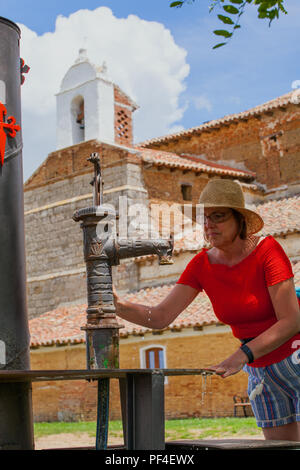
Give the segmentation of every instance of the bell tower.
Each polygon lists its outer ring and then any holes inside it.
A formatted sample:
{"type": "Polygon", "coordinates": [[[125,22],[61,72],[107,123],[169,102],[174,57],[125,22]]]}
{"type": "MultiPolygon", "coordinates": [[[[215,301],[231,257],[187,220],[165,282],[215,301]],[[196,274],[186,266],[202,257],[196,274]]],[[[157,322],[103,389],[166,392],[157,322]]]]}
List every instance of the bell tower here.
{"type": "Polygon", "coordinates": [[[138,107],[118,86],[111,82],[107,76],[107,68],[105,62],[100,68],[89,62],[86,49],[80,49],[78,58],[65,75],[62,81],[60,89],[56,96],[57,110],[57,149],[62,149],[86,141],[94,139],[107,143],[124,145],[129,147],[133,145],[132,114],[138,107]]]}

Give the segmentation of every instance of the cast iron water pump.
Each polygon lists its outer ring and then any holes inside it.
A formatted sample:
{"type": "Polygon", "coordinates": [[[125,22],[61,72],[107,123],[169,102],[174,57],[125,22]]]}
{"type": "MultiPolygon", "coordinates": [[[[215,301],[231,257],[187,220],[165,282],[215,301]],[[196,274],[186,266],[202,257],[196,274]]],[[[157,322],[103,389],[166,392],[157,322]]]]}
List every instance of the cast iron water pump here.
{"type": "Polygon", "coordinates": [[[84,246],[84,257],[86,265],[88,302],[87,315],[87,325],[82,328],[86,330],[87,362],[87,369],[119,368],[119,330],[122,326],[117,322],[112,287],[112,266],[118,265],[122,259],[151,254],[157,254],[159,258],[159,264],[173,264],[172,256],[173,248],[173,238],[167,239],[119,239],[116,233],[113,237],[113,226],[118,215],[115,210],[103,204],[102,180],[99,155],[93,152],[87,160],[94,164],[93,193],[93,206],[75,211],[73,217],[74,221],[81,221],[81,226],[83,230],[84,246]]]}
{"type": "MultiPolygon", "coordinates": [[[[173,248],[173,238],[165,239],[120,239],[114,230],[116,221],[119,217],[115,210],[103,204],[102,180],[99,155],[93,152],[87,160],[94,164],[93,193],[93,206],[75,211],[73,218],[76,222],[80,220],[83,231],[84,247],[84,257],[86,265],[88,306],[87,311],[87,324],[82,328],[86,333],[87,369],[119,369],[119,329],[122,328],[116,317],[112,284],[112,266],[118,265],[122,259],[151,254],[157,254],[159,258],[159,264],[173,264],[172,256],[173,248]]],[[[96,449],[107,449],[109,410],[109,379],[98,379],[98,399],[96,449]]],[[[126,399],[121,392],[121,402],[126,399]]]]}

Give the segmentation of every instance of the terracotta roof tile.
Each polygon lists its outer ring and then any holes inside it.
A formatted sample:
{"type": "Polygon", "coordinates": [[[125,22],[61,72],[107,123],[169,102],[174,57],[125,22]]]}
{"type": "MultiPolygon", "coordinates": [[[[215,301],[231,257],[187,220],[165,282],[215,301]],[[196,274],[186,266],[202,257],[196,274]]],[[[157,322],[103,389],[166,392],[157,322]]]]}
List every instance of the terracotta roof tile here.
{"type": "MultiPolygon", "coordinates": [[[[73,344],[85,342],[85,332],[79,329],[86,324],[86,304],[65,307],[61,307],[30,320],[31,347],[46,346],[57,344],[73,344]]],[[[217,320],[212,310],[209,300],[205,294],[200,293],[194,301],[185,311],[181,313],[178,317],[167,329],[201,326],[215,324],[217,320]]],[[[165,286],[143,289],[137,292],[121,296],[128,301],[151,305],[159,303],[171,290],[174,284],[165,285],[165,286]]],[[[119,323],[125,327],[120,329],[120,338],[130,335],[141,335],[147,332],[151,331],[151,329],[134,324],[120,318],[119,323]]]]}
{"type": "MultiPolygon", "coordinates": [[[[85,332],[79,329],[86,324],[86,304],[61,307],[30,320],[29,325],[31,337],[31,347],[47,346],[51,345],[76,344],[85,342],[85,332]]],[[[205,293],[200,293],[195,299],[165,330],[179,329],[190,327],[202,327],[208,325],[213,325],[219,323],[213,311],[210,300],[205,293]]],[[[174,284],[163,285],[163,286],[148,288],[121,296],[128,301],[148,305],[155,305],[164,299],[173,288],[174,284]]],[[[130,335],[142,335],[151,331],[150,329],[131,323],[119,318],[119,323],[125,327],[120,330],[120,338],[130,335]]],[[[295,285],[300,287],[300,261],[293,263],[293,268],[295,276],[295,285]]]]}
{"type": "Polygon", "coordinates": [[[252,180],[255,178],[256,174],[253,172],[219,164],[211,161],[196,157],[192,157],[188,155],[180,155],[170,152],[158,150],[138,148],[136,149],[141,151],[142,160],[146,163],[152,163],[153,165],[184,169],[189,169],[198,172],[205,172],[211,174],[225,175],[246,178],[252,180]]]}
{"type": "MultiPolygon", "coordinates": [[[[263,219],[265,223],[262,233],[265,235],[271,235],[276,236],[289,233],[290,232],[295,232],[300,230],[300,195],[295,195],[297,196],[267,202],[256,206],[256,209],[263,219]]],[[[255,206],[251,205],[249,209],[253,208],[255,211],[255,206]]]]}

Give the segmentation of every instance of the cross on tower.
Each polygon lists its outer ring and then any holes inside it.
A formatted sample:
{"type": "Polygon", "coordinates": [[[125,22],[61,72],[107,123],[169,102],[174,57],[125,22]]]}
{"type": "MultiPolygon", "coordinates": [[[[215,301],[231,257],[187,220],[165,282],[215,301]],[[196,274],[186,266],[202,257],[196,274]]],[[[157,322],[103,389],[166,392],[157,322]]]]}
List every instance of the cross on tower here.
{"type": "Polygon", "coordinates": [[[5,119],[7,114],[7,110],[3,103],[0,102],[0,160],[1,166],[3,166],[4,160],[6,140],[7,135],[4,129],[8,129],[7,133],[10,137],[14,138],[16,136],[16,132],[20,130],[22,128],[18,125],[14,123],[16,123],[16,119],[12,116],[7,117],[7,119],[5,119]]]}

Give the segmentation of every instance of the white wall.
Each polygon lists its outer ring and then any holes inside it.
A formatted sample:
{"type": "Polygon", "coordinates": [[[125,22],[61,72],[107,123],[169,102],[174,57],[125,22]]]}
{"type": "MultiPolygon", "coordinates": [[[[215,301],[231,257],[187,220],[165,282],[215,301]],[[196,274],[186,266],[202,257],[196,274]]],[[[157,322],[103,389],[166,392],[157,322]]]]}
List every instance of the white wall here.
{"type": "Polygon", "coordinates": [[[85,141],[97,139],[103,142],[114,143],[114,87],[112,83],[102,78],[97,75],[97,70],[84,58],[70,68],[63,79],[60,91],[56,96],[57,100],[57,149],[65,148],[79,142],[80,137],[85,141]],[[85,125],[84,133],[79,130],[79,126],[76,122],[76,114],[74,111],[74,102],[84,99],[85,125]]]}

